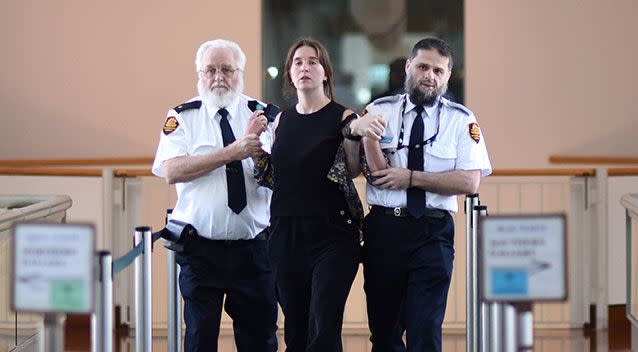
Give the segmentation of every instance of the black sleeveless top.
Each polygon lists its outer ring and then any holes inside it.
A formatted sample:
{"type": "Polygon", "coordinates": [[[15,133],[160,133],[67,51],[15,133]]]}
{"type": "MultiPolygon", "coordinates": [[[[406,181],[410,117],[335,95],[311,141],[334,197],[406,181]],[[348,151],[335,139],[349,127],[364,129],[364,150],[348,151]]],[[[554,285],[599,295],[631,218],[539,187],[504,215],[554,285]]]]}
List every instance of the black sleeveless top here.
{"type": "Polygon", "coordinates": [[[271,216],[298,216],[335,215],[341,210],[348,210],[344,194],[339,190],[338,183],[330,181],[327,177],[329,171],[335,159],[336,152],[343,139],[341,132],[340,125],[345,107],[331,100],[327,105],[315,112],[308,114],[299,114],[294,107],[282,112],[276,131],[275,141],[272,147],[272,161],[274,181],[271,205],[271,216]]]}

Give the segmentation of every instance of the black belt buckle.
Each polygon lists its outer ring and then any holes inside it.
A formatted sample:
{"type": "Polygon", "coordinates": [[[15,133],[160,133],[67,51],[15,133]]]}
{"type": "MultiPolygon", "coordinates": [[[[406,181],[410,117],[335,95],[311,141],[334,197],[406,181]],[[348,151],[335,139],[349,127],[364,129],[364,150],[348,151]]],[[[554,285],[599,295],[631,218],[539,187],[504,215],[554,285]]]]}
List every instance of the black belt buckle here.
{"type": "Polygon", "coordinates": [[[380,212],[381,214],[388,215],[396,217],[407,217],[409,214],[407,208],[395,207],[387,207],[375,205],[374,205],[370,208],[374,211],[375,210],[380,212]]]}
{"type": "Polygon", "coordinates": [[[408,209],[407,208],[395,207],[380,207],[383,213],[387,215],[390,215],[396,217],[408,217],[409,213],[408,209]]]}

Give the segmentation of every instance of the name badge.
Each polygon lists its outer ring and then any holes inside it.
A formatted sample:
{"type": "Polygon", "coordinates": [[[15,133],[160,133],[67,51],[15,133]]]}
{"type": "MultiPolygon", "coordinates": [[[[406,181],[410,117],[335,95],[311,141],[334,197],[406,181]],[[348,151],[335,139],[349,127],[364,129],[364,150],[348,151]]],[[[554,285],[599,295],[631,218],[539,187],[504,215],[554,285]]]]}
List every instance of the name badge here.
{"type": "Polygon", "coordinates": [[[394,137],[388,136],[381,136],[380,144],[381,143],[388,143],[392,142],[393,138],[394,137]]]}

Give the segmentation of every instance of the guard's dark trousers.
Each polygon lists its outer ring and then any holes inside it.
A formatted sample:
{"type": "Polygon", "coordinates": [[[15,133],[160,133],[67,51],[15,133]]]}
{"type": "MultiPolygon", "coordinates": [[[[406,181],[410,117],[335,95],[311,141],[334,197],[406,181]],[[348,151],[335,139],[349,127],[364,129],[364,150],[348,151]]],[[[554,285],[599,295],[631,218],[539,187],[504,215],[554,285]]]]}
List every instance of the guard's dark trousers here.
{"type": "Polygon", "coordinates": [[[269,254],[277,280],[277,296],[285,317],[285,332],[286,352],[342,352],[341,332],[345,303],[358,268],[359,258],[359,239],[356,225],[347,223],[346,217],[338,215],[333,217],[327,216],[317,216],[273,217],[271,221],[271,235],[268,246],[269,254]]]}
{"type": "Polygon", "coordinates": [[[272,352],[277,351],[276,329],[277,311],[275,292],[274,276],[267,259],[266,248],[267,241],[258,239],[234,241],[210,240],[197,236],[186,244],[184,252],[177,255],[177,261],[181,268],[179,279],[180,290],[184,300],[184,318],[186,323],[185,342],[185,352],[216,352],[221,316],[222,306],[232,319],[236,346],[239,352],[272,352]],[[223,304],[224,294],[227,298],[223,304]]]}
{"type": "Polygon", "coordinates": [[[373,209],[364,220],[364,246],[363,250],[364,284],[373,352],[392,352],[407,351],[401,336],[406,332],[407,350],[412,352],[440,352],[442,335],[441,326],[445,314],[447,295],[450,283],[454,256],[454,224],[451,215],[445,212],[435,216],[427,214],[418,219],[411,216],[398,217],[373,209]]]}

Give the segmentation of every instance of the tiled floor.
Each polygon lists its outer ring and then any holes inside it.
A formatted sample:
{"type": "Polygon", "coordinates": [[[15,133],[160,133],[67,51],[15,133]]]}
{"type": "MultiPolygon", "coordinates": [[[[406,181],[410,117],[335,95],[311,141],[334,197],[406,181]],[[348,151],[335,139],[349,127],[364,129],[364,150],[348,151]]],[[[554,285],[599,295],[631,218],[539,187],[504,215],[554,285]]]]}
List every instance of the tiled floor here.
{"type": "MultiPolygon", "coordinates": [[[[610,333],[605,331],[589,334],[584,333],[582,329],[576,330],[541,330],[535,331],[535,342],[534,351],[553,352],[630,352],[630,340],[629,331],[625,332],[614,331],[610,333]]],[[[351,333],[343,336],[344,352],[359,352],[370,351],[370,345],[367,332],[351,333]]],[[[450,352],[465,352],[466,347],[464,331],[445,331],[443,338],[443,351],[450,352]]],[[[67,351],[89,351],[90,338],[79,336],[68,336],[66,341],[67,351]]],[[[135,342],[134,337],[119,336],[114,346],[114,352],[130,352],[135,350],[135,342]]],[[[219,343],[219,351],[226,352],[236,352],[232,334],[222,334],[219,343]]],[[[153,352],[168,352],[166,337],[155,337],[153,341],[153,352]]],[[[284,346],[283,341],[283,336],[280,335],[280,346],[284,346]]]]}
{"type": "MultiPolygon", "coordinates": [[[[629,331],[603,331],[592,333],[584,333],[583,330],[535,330],[535,342],[534,351],[561,352],[630,352],[630,340],[629,331]]],[[[67,330],[65,338],[65,351],[70,352],[81,352],[90,351],[90,338],[88,330],[84,329],[67,330]]],[[[370,351],[370,345],[367,332],[361,331],[347,334],[343,336],[344,352],[359,352],[370,351]]],[[[448,331],[444,331],[443,342],[443,351],[450,352],[465,352],[465,336],[464,331],[448,331]]],[[[135,352],[135,337],[122,334],[115,334],[114,352],[135,352]]],[[[219,340],[220,352],[235,352],[232,333],[224,333],[219,340]]],[[[154,337],[153,342],[153,352],[167,352],[167,341],[165,337],[154,337]]],[[[0,335],[0,351],[9,351],[13,343],[13,337],[0,335]]],[[[38,351],[33,343],[33,347],[25,349],[24,352],[38,351]]],[[[280,334],[280,346],[284,346],[282,338],[280,334]]]]}

